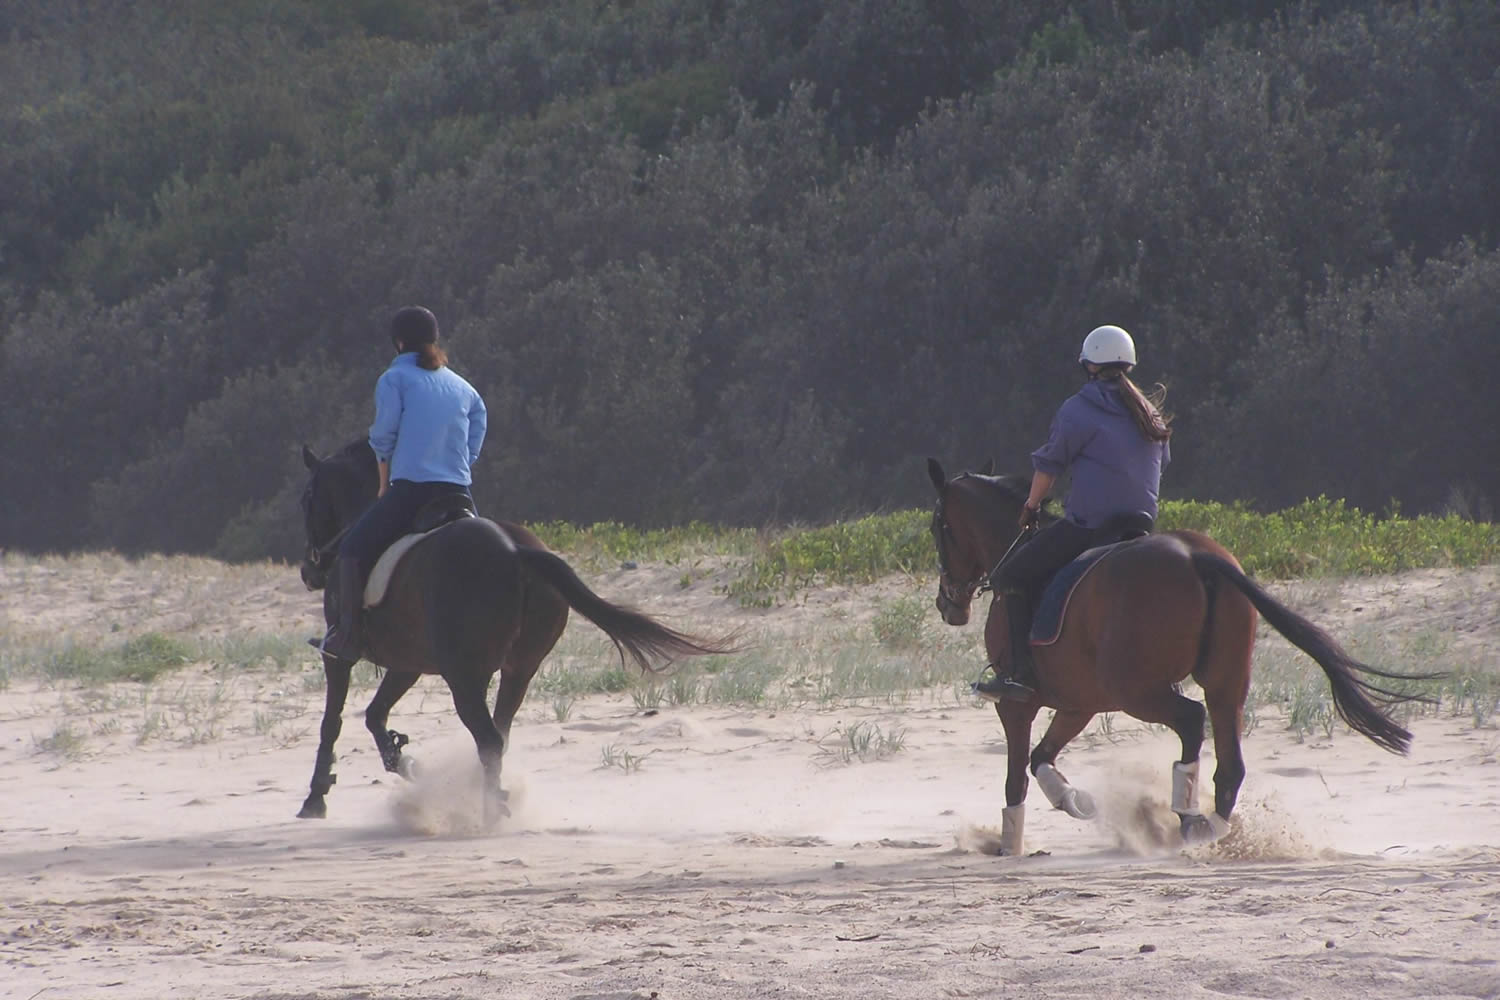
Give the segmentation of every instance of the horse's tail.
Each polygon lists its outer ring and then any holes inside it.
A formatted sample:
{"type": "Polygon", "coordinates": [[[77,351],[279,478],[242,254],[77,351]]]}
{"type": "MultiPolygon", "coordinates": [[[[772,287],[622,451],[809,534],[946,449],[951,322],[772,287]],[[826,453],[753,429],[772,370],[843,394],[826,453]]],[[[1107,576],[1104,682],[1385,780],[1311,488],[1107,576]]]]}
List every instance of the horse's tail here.
{"type": "Polygon", "coordinates": [[[655,661],[671,661],[680,657],[731,653],[740,648],[736,635],[711,640],[693,636],[670,628],[635,610],[608,602],[592,591],[562,558],[550,551],[518,545],[516,550],[524,567],[531,571],[560,593],[571,607],[605,632],[619,651],[623,660],[627,653],[643,670],[654,672],[659,669],[655,661]]]}
{"type": "Polygon", "coordinates": [[[1230,561],[1212,553],[1196,552],[1191,556],[1195,569],[1206,582],[1215,577],[1225,579],[1243,593],[1271,626],[1317,662],[1329,679],[1337,714],[1352,728],[1383,748],[1401,754],[1408,752],[1412,735],[1388,716],[1382,707],[1410,701],[1431,701],[1423,696],[1378,686],[1364,678],[1371,676],[1407,681],[1432,679],[1436,674],[1410,675],[1383,671],[1354,660],[1325,630],[1283,605],[1248,577],[1230,561]]]}

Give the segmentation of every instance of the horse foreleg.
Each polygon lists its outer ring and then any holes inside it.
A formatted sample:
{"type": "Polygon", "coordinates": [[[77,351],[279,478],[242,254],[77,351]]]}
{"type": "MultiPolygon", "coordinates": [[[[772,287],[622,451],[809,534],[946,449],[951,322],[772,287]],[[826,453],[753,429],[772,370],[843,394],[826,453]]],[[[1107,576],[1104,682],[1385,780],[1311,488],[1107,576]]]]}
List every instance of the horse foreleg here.
{"type": "Polygon", "coordinates": [[[389,715],[396,702],[413,687],[420,675],[413,672],[397,672],[387,669],[365,713],[365,724],[373,736],[385,770],[410,779],[412,772],[411,758],[403,758],[402,749],[409,741],[404,734],[387,729],[389,715]]]}
{"type": "Polygon", "coordinates": [[[1073,787],[1055,766],[1055,759],[1062,749],[1086,727],[1095,713],[1087,711],[1071,710],[1056,712],[1046,732],[1032,752],[1030,760],[1031,769],[1044,793],[1053,807],[1064,811],[1077,819],[1092,819],[1098,812],[1090,793],[1073,787]]]}
{"type": "Polygon", "coordinates": [[[1024,803],[1029,784],[1027,748],[1029,744],[1032,723],[1040,707],[1038,702],[1021,703],[1012,701],[1003,701],[995,705],[1005,734],[1007,755],[1006,804],[1002,812],[1001,853],[1005,855],[1021,855],[1024,850],[1024,803]]]}
{"type": "Polygon", "coordinates": [[[326,692],[325,709],[320,730],[320,741],[309,793],[298,814],[298,818],[326,818],[327,810],[325,798],[337,778],[332,769],[335,761],[334,745],[341,731],[341,716],[347,697],[353,663],[323,656],[326,692]]]}

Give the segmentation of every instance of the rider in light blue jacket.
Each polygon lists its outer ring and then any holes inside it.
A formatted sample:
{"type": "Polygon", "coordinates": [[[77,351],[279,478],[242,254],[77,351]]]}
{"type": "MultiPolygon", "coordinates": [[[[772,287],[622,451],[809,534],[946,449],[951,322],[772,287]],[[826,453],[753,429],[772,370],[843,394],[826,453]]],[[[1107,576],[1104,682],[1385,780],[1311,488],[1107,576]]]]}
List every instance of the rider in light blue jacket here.
{"type": "Polygon", "coordinates": [[[414,517],[430,500],[456,493],[470,496],[472,463],[478,458],[487,428],[487,411],[480,395],[467,381],[447,367],[446,353],[439,344],[436,316],[422,306],[399,309],[391,321],[390,334],[397,356],[376,383],[375,413],[368,439],[379,467],[379,490],[375,503],[354,523],[339,546],[336,577],[339,618],[318,646],[323,652],[342,660],[357,661],[363,653],[360,627],[364,584],[368,572],[383,550],[408,530],[414,517]]]}

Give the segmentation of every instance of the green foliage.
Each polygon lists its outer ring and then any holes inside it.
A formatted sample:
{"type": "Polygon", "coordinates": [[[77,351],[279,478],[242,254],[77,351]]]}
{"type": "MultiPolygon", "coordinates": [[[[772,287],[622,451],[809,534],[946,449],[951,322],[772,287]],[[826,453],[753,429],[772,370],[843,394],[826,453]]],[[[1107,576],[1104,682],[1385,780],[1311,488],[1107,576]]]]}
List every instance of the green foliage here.
{"type": "Polygon", "coordinates": [[[181,668],[195,660],[195,650],[181,640],[155,632],[148,632],[130,639],[119,645],[105,647],[69,642],[58,648],[43,652],[38,663],[42,675],[53,681],[65,680],[91,684],[101,684],[124,681],[148,683],[167,673],[181,668]]]}
{"type": "MultiPolygon", "coordinates": [[[[0,427],[0,545],[41,550],[87,546],[286,557],[297,551],[298,444],[335,448],[364,431],[390,310],[417,300],[437,309],[457,368],[487,395],[493,434],[475,474],[481,505],[511,519],[640,525],[821,523],[838,514],[912,507],[927,499],[917,463],[926,454],[988,455],[1021,470],[1060,400],[1078,384],[1070,346],[1103,316],[1138,333],[1144,379],[1169,381],[1182,435],[1167,486],[1175,495],[1281,509],[1318,494],[1435,513],[1459,495],[1474,513],[1500,506],[1500,434],[1488,383],[1499,349],[1500,16],[1489,0],[1218,4],[1144,0],[1068,7],[941,0],[656,0],[495,4],[478,0],[17,1],[0,19],[0,427]]],[[[1388,539],[1381,524],[1340,528],[1368,552],[1319,552],[1286,528],[1268,528],[1262,573],[1472,558],[1442,524],[1388,539]]],[[[930,563],[919,537],[885,555],[834,537],[769,543],[741,594],[760,601],[823,573],[846,577],[930,563]]]]}
{"type": "Polygon", "coordinates": [[[935,562],[931,537],[927,529],[929,513],[921,511],[904,511],[796,531],[770,543],[764,552],[754,557],[746,573],[728,587],[731,594],[747,597],[782,590],[788,592],[803,589],[818,580],[845,582],[869,582],[892,572],[914,573],[935,562]]]}
{"type": "Polygon", "coordinates": [[[1321,497],[1278,512],[1260,515],[1238,504],[1168,502],[1162,506],[1159,530],[1197,530],[1209,535],[1233,552],[1249,573],[1275,578],[1386,573],[1432,566],[1471,566],[1500,560],[1500,525],[1476,523],[1455,516],[1406,518],[1397,515],[1381,518],[1362,512],[1339,501],[1321,497]]]}
{"type": "MultiPolygon", "coordinates": [[[[1157,531],[1192,530],[1207,534],[1230,550],[1250,574],[1271,578],[1381,574],[1426,567],[1480,565],[1500,561],[1500,525],[1470,521],[1456,516],[1375,517],[1339,501],[1320,497],[1271,514],[1258,514],[1242,504],[1172,501],[1162,503],[1157,531]]],[[[789,532],[758,553],[727,590],[746,604],[764,604],[819,583],[866,583],[885,575],[935,572],[936,555],[928,529],[929,511],[906,511],[789,532]]],[[[918,621],[917,609],[899,601],[880,610],[874,623],[876,633],[883,643],[895,642],[918,621]]]]}

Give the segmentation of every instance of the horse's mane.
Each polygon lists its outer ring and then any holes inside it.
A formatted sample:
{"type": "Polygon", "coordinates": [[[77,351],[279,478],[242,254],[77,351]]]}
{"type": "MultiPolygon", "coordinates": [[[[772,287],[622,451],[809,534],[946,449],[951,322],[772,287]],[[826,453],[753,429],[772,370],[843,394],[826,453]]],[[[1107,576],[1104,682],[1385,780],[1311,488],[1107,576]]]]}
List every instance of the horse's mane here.
{"type": "MultiPolygon", "coordinates": [[[[1024,505],[1030,494],[1031,478],[1024,476],[1003,474],[995,475],[967,472],[963,477],[979,481],[1005,495],[1019,506],[1024,505]]],[[[1048,524],[1057,519],[1049,499],[1043,499],[1040,517],[1042,525],[1048,524]]]]}
{"type": "Polygon", "coordinates": [[[988,475],[977,473],[966,473],[967,477],[979,480],[1006,493],[1015,499],[1023,503],[1028,499],[1031,481],[1029,477],[1014,475],[988,475]]]}
{"type": "Polygon", "coordinates": [[[348,444],[329,457],[328,461],[334,461],[360,468],[367,466],[373,467],[375,463],[375,457],[367,439],[362,438],[348,444]]]}

